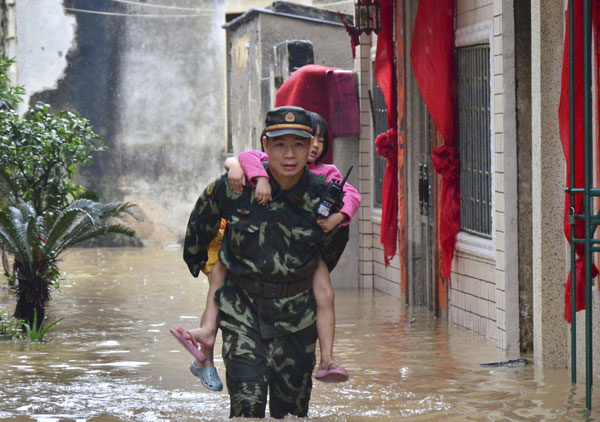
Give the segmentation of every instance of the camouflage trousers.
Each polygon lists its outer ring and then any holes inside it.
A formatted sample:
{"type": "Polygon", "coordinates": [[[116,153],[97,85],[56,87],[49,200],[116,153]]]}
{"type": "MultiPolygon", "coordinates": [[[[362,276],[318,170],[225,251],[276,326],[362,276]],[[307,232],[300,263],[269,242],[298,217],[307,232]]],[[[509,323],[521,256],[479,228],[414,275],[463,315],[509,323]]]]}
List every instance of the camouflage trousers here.
{"type": "Polygon", "coordinates": [[[222,331],[223,341],[222,357],[226,368],[226,383],[230,398],[230,417],[265,417],[265,412],[268,393],[270,416],[279,419],[288,414],[306,418],[312,387],[312,374],[315,364],[315,347],[317,336],[316,324],[295,333],[270,339],[262,339],[259,333],[229,316],[221,313],[219,327],[222,331]]]}

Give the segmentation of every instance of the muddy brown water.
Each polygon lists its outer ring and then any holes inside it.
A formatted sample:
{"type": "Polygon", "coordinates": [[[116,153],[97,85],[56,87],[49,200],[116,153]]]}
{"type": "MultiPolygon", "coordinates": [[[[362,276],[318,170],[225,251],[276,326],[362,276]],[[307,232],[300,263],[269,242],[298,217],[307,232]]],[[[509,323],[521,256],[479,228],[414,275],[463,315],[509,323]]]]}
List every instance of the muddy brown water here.
{"type": "MultiPolygon", "coordinates": [[[[61,265],[66,278],[58,292],[54,292],[48,314],[50,319],[65,318],[50,334],[50,341],[40,344],[18,341],[0,341],[0,421],[86,421],[103,422],[126,421],[220,421],[228,419],[229,405],[227,393],[209,393],[187,369],[191,358],[169,334],[169,328],[178,325],[194,328],[199,322],[208,286],[205,278],[193,279],[181,259],[181,249],[175,247],[164,249],[87,249],[70,252],[61,265]]],[[[337,328],[335,349],[338,360],[345,365],[351,376],[349,382],[335,385],[315,382],[308,421],[370,422],[403,420],[420,421],[600,421],[600,393],[594,392],[595,409],[589,414],[584,410],[585,392],[583,385],[571,386],[568,370],[544,370],[531,366],[511,368],[480,367],[479,363],[492,362],[513,358],[476,334],[434,319],[424,310],[406,308],[400,300],[377,292],[348,289],[336,291],[337,328]]],[[[0,310],[13,311],[14,300],[3,282],[0,292],[0,310]]],[[[220,376],[225,376],[218,340],[216,363],[220,376]]]]}

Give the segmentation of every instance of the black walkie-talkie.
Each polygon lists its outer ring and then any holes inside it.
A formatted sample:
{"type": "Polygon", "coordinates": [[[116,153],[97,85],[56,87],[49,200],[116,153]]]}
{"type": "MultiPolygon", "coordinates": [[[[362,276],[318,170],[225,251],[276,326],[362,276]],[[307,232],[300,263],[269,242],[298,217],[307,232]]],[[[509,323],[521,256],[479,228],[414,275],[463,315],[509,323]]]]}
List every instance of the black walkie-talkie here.
{"type": "Polygon", "coordinates": [[[322,217],[326,218],[334,211],[338,211],[342,208],[343,188],[354,166],[351,166],[343,180],[341,182],[336,179],[332,179],[329,183],[326,191],[317,209],[317,214],[322,217]]]}

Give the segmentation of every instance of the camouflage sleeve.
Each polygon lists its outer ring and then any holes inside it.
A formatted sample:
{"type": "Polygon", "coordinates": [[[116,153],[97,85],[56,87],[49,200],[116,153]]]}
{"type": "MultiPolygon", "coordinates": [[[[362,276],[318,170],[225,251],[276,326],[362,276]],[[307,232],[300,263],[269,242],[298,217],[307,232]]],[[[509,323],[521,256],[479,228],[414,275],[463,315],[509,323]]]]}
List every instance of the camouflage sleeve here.
{"type": "Polygon", "coordinates": [[[334,269],[344,250],[349,236],[349,226],[338,226],[335,229],[325,234],[325,235],[319,246],[321,254],[327,265],[329,272],[330,272],[334,269]]]}
{"type": "Polygon", "coordinates": [[[220,205],[225,187],[226,179],[226,174],[211,182],[200,196],[197,201],[194,208],[191,213],[187,226],[184,244],[183,258],[193,276],[197,277],[205,265],[208,259],[207,249],[210,243],[218,233],[220,227],[221,217],[220,205]]]}

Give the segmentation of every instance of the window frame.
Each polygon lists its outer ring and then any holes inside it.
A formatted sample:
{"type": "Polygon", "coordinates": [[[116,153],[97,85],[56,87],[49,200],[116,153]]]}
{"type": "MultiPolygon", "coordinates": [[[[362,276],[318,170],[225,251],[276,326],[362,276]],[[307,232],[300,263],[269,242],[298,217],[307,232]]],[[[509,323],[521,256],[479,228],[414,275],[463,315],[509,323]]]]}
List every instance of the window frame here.
{"type": "Polygon", "coordinates": [[[491,146],[493,135],[490,130],[492,117],[491,112],[491,96],[490,83],[491,79],[490,58],[491,49],[489,45],[481,43],[476,45],[460,47],[456,50],[457,91],[459,120],[459,147],[461,171],[461,230],[479,237],[492,238],[492,161],[491,146]],[[474,141],[467,149],[462,143],[468,140],[474,141]],[[462,81],[468,82],[460,89],[458,84],[462,81]],[[464,62],[466,66],[463,70],[459,65],[464,62]],[[469,96],[468,100],[460,102],[465,96],[469,96]],[[487,68],[480,68],[487,61],[487,68]],[[486,113],[479,114],[482,107],[486,113]],[[489,91],[484,93],[482,86],[489,91]],[[483,86],[482,80],[488,84],[483,86]],[[482,61],[483,55],[487,60],[482,61]],[[460,131],[465,128],[464,132],[460,131]]]}
{"type": "Polygon", "coordinates": [[[487,20],[476,24],[460,28],[455,31],[455,48],[471,46],[479,44],[488,44],[490,48],[490,69],[490,153],[491,163],[490,167],[491,179],[491,200],[492,204],[491,217],[492,226],[491,229],[491,238],[486,238],[469,233],[461,230],[458,234],[456,240],[456,251],[466,253],[491,261],[495,260],[496,220],[495,211],[496,213],[495,192],[496,179],[495,172],[495,115],[494,98],[495,94],[494,79],[494,68],[493,63],[495,52],[495,46],[493,32],[493,20],[487,20]]]}

